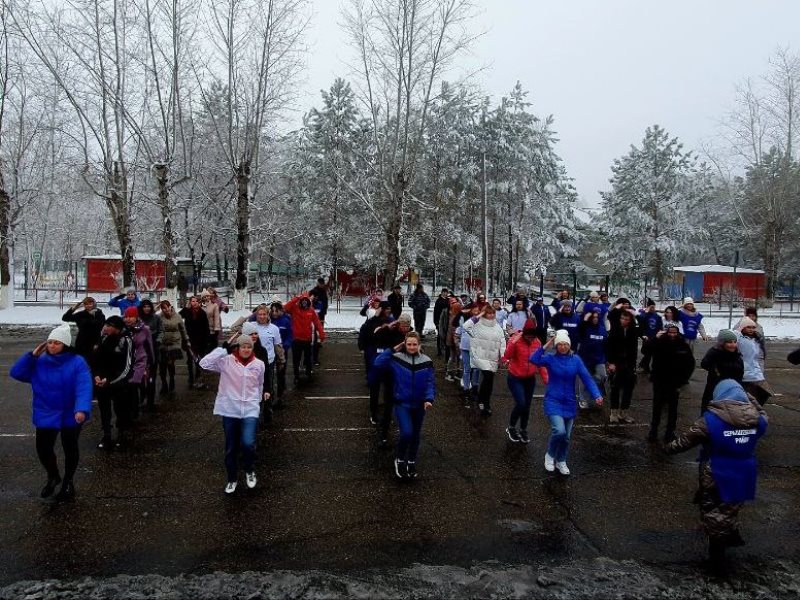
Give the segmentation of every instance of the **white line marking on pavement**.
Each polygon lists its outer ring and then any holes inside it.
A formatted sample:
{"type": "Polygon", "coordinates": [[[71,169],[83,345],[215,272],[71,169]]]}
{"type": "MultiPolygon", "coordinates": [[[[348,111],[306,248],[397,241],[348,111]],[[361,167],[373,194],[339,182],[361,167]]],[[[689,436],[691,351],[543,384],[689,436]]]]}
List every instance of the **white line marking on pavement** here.
{"type": "Polygon", "coordinates": [[[34,434],[25,433],[19,434],[20,433],[15,434],[11,433],[0,433],[0,438],[15,438],[34,437],[34,434]]]}
{"type": "Polygon", "coordinates": [[[338,432],[361,431],[374,431],[374,427],[349,428],[345,427],[343,428],[286,428],[282,430],[285,432],[338,432]]]}
{"type": "Polygon", "coordinates": [[[369,396],[362,396],[305,396],[305,399],[310,400],[325,400],[346,399],[369,399],[369,396]]]}
{"type": "Polygon", "coordinates": [[[649,427],[650,425],[646,423],[622,424],[615,424],[613,425],[605,423],[607,424],[593,424],[575,425],[575,428],[611,428],[638,427],[649,427]]]}

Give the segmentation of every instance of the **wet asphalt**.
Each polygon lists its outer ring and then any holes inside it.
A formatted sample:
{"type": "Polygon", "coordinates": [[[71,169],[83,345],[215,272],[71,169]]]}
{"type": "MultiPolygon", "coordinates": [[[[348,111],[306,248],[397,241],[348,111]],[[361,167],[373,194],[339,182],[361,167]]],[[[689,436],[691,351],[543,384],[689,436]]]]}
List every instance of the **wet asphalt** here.
{"type": "MultiPolygon", "coordinates": [[[[291,377],[285,406],[259,438],[256,490],[244,490],[243,475],[235,497],[225,497],[222,422],[212,415],[214,391],[188,391],[185,365],[179,366],[177,393],[158,397],[157,413],[140,417],[131,447],[112,453],[94,449],[100,437],[99,415],[83,429],[75,503],[57,504],[37,497],[45,478],[35,456],[29,387],[7,377],[12,361],[38,342],[35,336],[4,331],[0,341],[0,586],[21,580],[129,574],[204,574],[214,572],[323,569],[337,571],[405,568],[415,564],[468,566],[488,561],[514,565],[580,564],[601,558],[689,568],[704,559],[705,543],[691,499],[696,487],[696,452],[670,457],[646,441],[652,393],[648,382],[640,376],[632,412],[637,424],[608,427],[601,411],[581,414],[573,436],[569,478],[545,473],[542,462],[548,436],[539,398],[534,403],[530,445],[510,444],[504,432],[512,402],[503,375],[495,381],[494,415],[486,419],[464,406],[454,383],[446,382],[439,367],[436,404],[426,419],[419,462],[420,478],[414,482],[396,482],[392,472],[392,451],[379,449],[367,416],[367,395],[361,360],[353,338],[344,336],[326,345],[313,379],[292,390],[291,377]]],[[[767,405],[771,428],[759,447],[760,474],[758,500],[742,511],[743,533],[749,544],[733,553],[735,562],[800,560],[800,519],[797,510],[800,493],[800,400],[800,372],[784,360],[796,344],[775,342],[769,344],[768,376],[778,395],[767,405]]],[[[681,402],[679,428],[697,417],[705,372],[698,370],[681,402]]]]}

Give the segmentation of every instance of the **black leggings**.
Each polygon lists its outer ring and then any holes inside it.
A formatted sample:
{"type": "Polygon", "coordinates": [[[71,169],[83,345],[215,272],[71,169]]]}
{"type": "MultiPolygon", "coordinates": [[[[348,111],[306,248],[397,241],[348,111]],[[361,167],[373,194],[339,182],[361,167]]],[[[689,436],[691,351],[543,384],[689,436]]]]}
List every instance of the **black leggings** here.
{"type": "Polygon", "coordinates": [[[77,425],[76,427],[58,429],[44,428],[36,428],[36,448],[38,457],[41,463],[45,468],[50,479],[57,479],[59,475],[58,463],[54,449],[57,437],[61,432],[61,441],[65,456],[64,481],[72,481],[79,461],[79,447],[78,442],[81,426],[77,425]]]}
{"type": "Polygon", "coordinates": [[[312,354],[311,342],[309,341],[294,340],[292,348],[294,375],[295,380],[299,380],[300,367],[301,363],[303,364],[307,375],[310,375],[312,368],[312,354]]]}

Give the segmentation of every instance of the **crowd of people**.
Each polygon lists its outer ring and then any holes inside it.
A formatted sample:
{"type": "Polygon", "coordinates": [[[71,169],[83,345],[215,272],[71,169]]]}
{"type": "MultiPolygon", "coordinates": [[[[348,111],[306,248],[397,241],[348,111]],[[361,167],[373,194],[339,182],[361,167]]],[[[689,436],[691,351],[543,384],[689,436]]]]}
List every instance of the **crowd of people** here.
{"type": "MultiPolygon", "coordinates": [[[[545,387],[542,409],[551,429],[543,464],[546,471],[570,475],[567,461],[575,419],[582,410],[602,410],[608,398],[608,425],[634,423],[631,410],[639,375],[648,375],[652,386],[652,410],[648,441],[662,441],[668,452],[680,452],[702,443],[700,502],[715,557],[739,541],[736,517],[740,504],[754,495],[754,447],[767,425],[762,407],[772,393],[763,369],[766,349],[756,310],[749,308],[734,330],[722,330],[699,364],[707,373],[700,420],[681,436],[676,430],[680,395],[695,370],[695,340],[707,338],[702,316],[691,297],[660,312],[650,299],[638,310],[623,296],[612,303],[602,290],[576,300],[564,289],[547,305],[541,296],[530,297],[521,289],[504,301],[478,292],[474,299],[443,289],[432,305],[436,352],[446,381],[457,384],[466,407],[476,409],[484,419],[492,416],[496,376],[503,367],[513,406],[504,432],[512,444],[528,444],[532,402],[538,379],[545,387]],[[661,419],[666,408],[666,426],[660,435],[661,419]]],[[[273,410],[283,404],[290,359],[295,386],[312,377],[326,337],[324,324],[329,298],[322,278],[315,288],[288,301],[261,305],[234,323],[225,339],[220,315],[230,309],[211,287],[189,298],[179,311],[166,299],[155,305],[131,288],[108,301],[120,313],[106,317],[91,296],[67,310],[46,341],[19,359],[10,376],[32,384],[37,454],[48,475],[40,496],[65,500],[74,498],[79,433],[91,415],[93,397],[98,401],[102,432],[96,448],[110,451],[128,446],[139,412],[155,411],[157,395],[167,398],[175,392],[176,362],[187,359],[189,387],[206,390],[211,383],[208,371],[219,375],[213,414],[221,417],[225,439],[226,494],[236,492],[241,461],[248,489],[256,487],[255,457],[258,423],[269,423],[273,410]],[[63,478],[53,449],[60,434],[64,458],[63,478]],[[78,327],[74,341],[69,322],[78,327]]],[[[424,418],[436,400],[436,365],[420,350],[432,301],[420,284],[406,300],[398,286],[385,298],[380,290],[369,297],[361,312],[366,319],[359,331],[358,348],[362,351],[369,394],[368,413],[381,447],[387,447],[393,418],[399,430],[394,457],[394,475],[404,481],[418,478],[417,460],[424,418]]]]}
{"type": "MultiPolygon", "coordinates": [[[[631,408],[639,376],[648,376],[653,390],[648,442],[663,442],[665,451],[675,453],[703,444],[698,497],[709,539],[711,560],[720,561],[726,547],[740,544],[737,515],[742,503],[755,497],[755,445],[766,429],[767,419],[762,407],[772,393],[764,372],[766,349],[756,309],[750,307],[733,330],[723,329],[699,364],[708,373],[699,420],[681,436],[676,432],[680,395],[695,370],[695,340],[708,340],[702,317],[691,297],[684,297],[680,307],[671,305],[659,312],[654,301],[647,299],[637,311],[624,296],[611,303],[607,292],[592,292],[583,299],[575,299],[564,289],[547,306],[542,296],[529,297],[522,288],[504,301],[478,292],[474,299],[442,289],[433,306],[437,356],[443,359],[444,379],[458,384],[467,408],[475,407],[485,419],[492,415],[492,398],[496,374],[502,366],[507,367],[506,381],[514,403],[505,432],[511,443],[530,443],[528,428],[537,378],[544,384],[543,411],[551,427],[543,468],[569,476],[567,461],[574,421],[581,410],[600,410],[609,397],[608,425],[635,423],[631,408]],[[666,423],[661,436],[661,421],[666,410],[666,423]]],[[[403,304],[399,286],[385,300],[380,289],[363,306],[362,313],[367,318],[359,332],[359,348],[363,353],[370,393],[369,420],[378,427],[379,444],[385,445],[392,412],[386,408],[399,403],[416,406],[417,421],[397,415],[404,444],[395,459],[397,478],[417,477],[416,456],[424,410],[431,407],[435,393],[420,388],[410,401],[416,340],[410,350],[399,340],[424,337],[425,318],[414,314],[414,332],[410,333],[412,317],[401,313],[403,304]],[[384,410],[379,414],[380,389],[384,388],[384,410]],[[410,443],[414,452],[404,454],[410,443]]],[[[410,307],[431,305],[425,291],[418,286],[408,303],[410,307]]],[[[432,381],[433,364],[424,356],[425,382],[432,381]]]]}

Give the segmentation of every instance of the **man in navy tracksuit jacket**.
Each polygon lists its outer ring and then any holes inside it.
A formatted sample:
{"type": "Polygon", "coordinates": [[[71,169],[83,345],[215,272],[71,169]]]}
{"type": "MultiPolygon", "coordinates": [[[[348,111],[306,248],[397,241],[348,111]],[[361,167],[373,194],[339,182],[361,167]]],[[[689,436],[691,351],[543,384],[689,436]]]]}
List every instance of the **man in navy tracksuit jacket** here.
{"type": "Polygon", "coordinates": [[[643,341],[641,349],[642,357],[638,366],[639,370],[645,373],[649,373],[652,354],[652,344],[658,334],[663,328],[663,319],[656,311],[656,306],[654,300],[648,299],[646,308],[640,311],[636,318],[638,324],[640,337],[643,341]]]}

